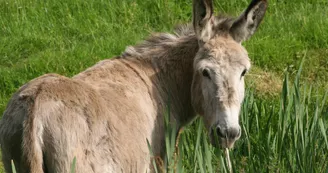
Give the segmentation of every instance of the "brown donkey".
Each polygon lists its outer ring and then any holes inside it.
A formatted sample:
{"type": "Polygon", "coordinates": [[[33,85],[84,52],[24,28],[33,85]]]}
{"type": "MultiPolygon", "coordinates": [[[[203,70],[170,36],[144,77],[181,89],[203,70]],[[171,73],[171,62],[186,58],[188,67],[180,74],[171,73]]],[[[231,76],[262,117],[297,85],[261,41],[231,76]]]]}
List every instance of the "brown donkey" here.
{"type": "Polygon", "coordinates": [[[239,114],[244,95],[244,76],[250,67],[250,61],[246,51],[241,44],[255,32],[265,13],[267,5],[266,0],[253,0],[241,16],[236,19],[224,17],[217,17],[213,15],[213,0],[193,0],[193,26],[186,26],[178,29],[176,34],[163,33],[154,35],[140,45],[128,47],[121,56],[109,60],[105,60],[71,78],[53,74],[48,74],[35,79],[22,86],[13,96],[8,104],[0,124],[0,138],[3,161],[7,172],[11,172],[10,160],[13,160],[19,172],[26,172],[39,173],[44,172],[62,173],[69,172],[70,164],[75,156],[77,160],[76,172],[95,172],[99,173],[110,172],[153,172],[146,139],[149,140],[154,154],[165,158],[164,123],[164,113],[169,102],[171,119],[181,127],[194,119],[198,113],[202,117],[209,132],[212,143],[214,143],[214,136],[218,136],[220,146],[224,148],[231,148],[241,134],[239,123],[239,114]]]}

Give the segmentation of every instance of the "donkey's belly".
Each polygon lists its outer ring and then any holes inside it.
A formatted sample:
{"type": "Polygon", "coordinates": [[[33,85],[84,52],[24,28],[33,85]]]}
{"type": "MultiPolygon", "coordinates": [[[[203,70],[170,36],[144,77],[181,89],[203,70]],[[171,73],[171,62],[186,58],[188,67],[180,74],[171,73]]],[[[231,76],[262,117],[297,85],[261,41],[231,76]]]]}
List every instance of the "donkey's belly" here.
{"type": "MultiPolygon", "coordinates": [[[[104,124],[105,130],[103,135],[97,135],[99,136],[92,145],[93,149],[100,153],[94,160],[100,160],[97,158],[109,157],[108,163],[111,164],[114,172],[150,172],[150,156],[147,141],[148,140],[150,144],[153,144],[155,139],[160,136],[158,130],[155,130],[154,126],[156,126],[156,119],[153,107],[150,99],[137,93],[135,94],[129,94],[130,91],[123,91],[127,94],[119,99],[114,99],[121,96],[116,93],[114,93],[109,90],[98,90],[102,97],[107,99],[105,109],[109,112],[101,116],[102,118],[101,123],[106,122],[104,124]],[[148,106],[141,107],[148,104],[148,106]]],[[[96,128],[93,133],[98,134],[100,129],[96,128]]]]}

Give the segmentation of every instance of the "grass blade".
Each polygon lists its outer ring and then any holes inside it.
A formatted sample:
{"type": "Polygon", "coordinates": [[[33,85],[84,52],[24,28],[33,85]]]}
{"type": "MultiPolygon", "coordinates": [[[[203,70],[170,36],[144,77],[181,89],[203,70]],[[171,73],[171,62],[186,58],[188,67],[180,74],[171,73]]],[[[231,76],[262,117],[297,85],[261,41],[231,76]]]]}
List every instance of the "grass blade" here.
{"type": "Polygon", "coordinates": [[[15,164],[14,166],[14,162],[15,161],[11,160],[12,172],[15,173],[16,173],[15,164]]]}
{"type": "Polygon", "coordinates": [[[70,173],[75,173],[76,169],[76,158],[75,156],[71,165],[71,169],[70,173]]]}

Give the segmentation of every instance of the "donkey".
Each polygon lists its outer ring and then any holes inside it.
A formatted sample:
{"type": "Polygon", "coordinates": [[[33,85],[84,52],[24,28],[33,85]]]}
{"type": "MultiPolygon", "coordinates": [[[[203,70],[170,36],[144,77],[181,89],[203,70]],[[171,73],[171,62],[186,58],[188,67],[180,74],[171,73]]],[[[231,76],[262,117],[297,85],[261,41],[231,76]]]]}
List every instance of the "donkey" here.
{"type": "Polygon", "coordinates": [[[55,74],[47,74],[32,80],[20,88],[12,97],[7,106],[0,124],[0,139],[3,163],[7,172],[11,172],[11,159],[15,164],[18,172],[47,173],[68,172],[72,161],[76,156],[76,172],[82,173],[127,172],[153,172],[149,150],[146,140],[148,140],[155,155],[165,158],[164,123],[164,113],[170,105],[169,114],[171,119],[181,128],[199,115],[203,117],[211,142],[223,148],[231,148],[241,134],[241,129],[239,125],[239,114],[244,95],[244,76],[250,67],[250,62],[247,52],[240,43],[252,35],[258,27],[265,14],[267,4],[266,0],[253,0],[246,10],[238,18],[222,17],[214,16],[212,0],[193,0],[193,20],[192,24],[179,28],[175,34],[162,33],[153,35],[147,40],[135,46],[128,47],[122,55],[108,60],[104,60],[71,78],[55,74]],[[218,136],[218,142],[214,141],[214,136],[218,136]]]}

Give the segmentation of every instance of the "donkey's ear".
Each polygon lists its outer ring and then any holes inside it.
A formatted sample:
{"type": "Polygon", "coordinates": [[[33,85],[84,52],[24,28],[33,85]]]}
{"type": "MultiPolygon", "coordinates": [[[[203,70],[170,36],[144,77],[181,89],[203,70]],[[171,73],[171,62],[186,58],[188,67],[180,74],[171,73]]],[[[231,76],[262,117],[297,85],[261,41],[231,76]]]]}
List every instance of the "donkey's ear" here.
{"type": "Polygon", "coordinates": [[[212,30],[213,20],[213,4],[212,0],[193,0],[193,23],[194,29],[198,39],[203,41],[205,42],[209,40],[212,36],[213,32],[212,30]]]}
{"type": "Polygon", "coordinates": [[[267,8],[267,1],[265,0],[252,0],[252,2],[241,16],[235,20],[230,29],[230,32],[231,36],[236,40],[234,41],[241,42],[247,40],[249,37],[253,35],[258,27],[264,16],[267,8]]]}

